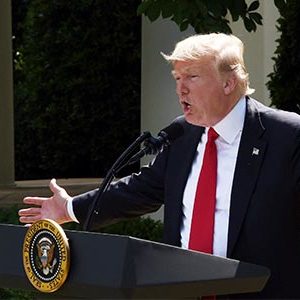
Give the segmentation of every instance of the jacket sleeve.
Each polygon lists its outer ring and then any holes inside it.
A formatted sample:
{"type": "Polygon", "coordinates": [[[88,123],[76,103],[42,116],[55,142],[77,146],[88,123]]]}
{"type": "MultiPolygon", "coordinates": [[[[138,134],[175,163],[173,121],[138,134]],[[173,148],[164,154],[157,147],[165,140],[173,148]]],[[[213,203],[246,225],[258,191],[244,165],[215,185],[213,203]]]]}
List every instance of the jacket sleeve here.
{"type": "MultiPolygon", "coordinates": [[[[98,203],[96,207],[99,213],[92,216],[92,229],[120,221],[121,220],[135,217],[158,210],[163,203],[164,195],[164,174],[167,163],[168,149],[166,149],[158,154],[154,160],[149,165],[142,167],[139,173],[128,176],[110,184],[109,188],[101,198],[101,203],[98,203]]],[[[73,197],[73,209],[76,217],[82,225],[85,222],[90,206],[97,195],[98,189],[73,197]]]]}

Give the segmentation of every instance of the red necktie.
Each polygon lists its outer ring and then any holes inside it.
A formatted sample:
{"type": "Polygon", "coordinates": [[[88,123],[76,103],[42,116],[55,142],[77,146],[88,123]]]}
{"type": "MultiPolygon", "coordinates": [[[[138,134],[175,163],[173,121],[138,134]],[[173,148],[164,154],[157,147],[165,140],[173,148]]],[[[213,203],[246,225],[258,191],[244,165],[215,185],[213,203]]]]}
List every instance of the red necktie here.
{"type": "Polygon", "coordinates": [[[194,204],[190,236],[189,245],[189,249],[195,250],[207,253],[213,253],[213,247],[214,223],[216,196],[217,166],[217,151],[215,141],[218,135],[212,127],[208,131],[208,138],[205,149],[203,160],[202,168],[199,176],[194,204]]]}

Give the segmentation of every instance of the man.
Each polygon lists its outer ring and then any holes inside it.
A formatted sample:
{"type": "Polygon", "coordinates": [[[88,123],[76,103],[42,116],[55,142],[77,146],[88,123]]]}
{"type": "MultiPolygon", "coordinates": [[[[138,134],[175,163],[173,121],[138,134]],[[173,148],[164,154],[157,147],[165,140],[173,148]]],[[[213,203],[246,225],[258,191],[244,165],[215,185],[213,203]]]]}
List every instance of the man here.
{"type": "MultiPolygon", "coordinates": [[[[150,165],[142,168],[140,173],[122,179],[110,187],[97,208],[97,213],[93,217],[93,224],[102,225],[154,211],[164,204],[164,241],[169,244],[202,251],[195,241],[195,232],[205,236],[208,252],[218,255],[267,266],[271,271],[271,277],[262,293],[242,296],[253,298],[300,298],[300,291],[298,287],[298,272],[300,265],[300,118],[295,114],[271,109],[248,97],[253,91],[249,86],[248,75],[244,66],[242,42],[236,36],[221,34],[194,35],[178,43],[171,55],[163,56],[172,63],[177,93],[185,116],[174,120],[184,126],[184,134],[173,142],[171,146],[160,153],[150,165]],[[209,215],[212,210],[213,223],[200,224],[209,215]],[[205,173],[209,174],[202,188],[201,181],[205,173]],[[206,158],[210,155],[215,158],[208,163],[206,158]],[[213,199],[213,204],[205,205],[213,199]],[[212,150],[206,150],[209,144],[212,150]]],[[[24,203],[37,206],[20,210],[20,222],[31,223],[42,218],[50,218],[62,223],[74,220],[84,223],[87,216],[89,206],[98,191],[93,191],[71,198],[53,179],[49,185],[54,195],[50,198],[30,197],[24,198],[24,203]]]]}

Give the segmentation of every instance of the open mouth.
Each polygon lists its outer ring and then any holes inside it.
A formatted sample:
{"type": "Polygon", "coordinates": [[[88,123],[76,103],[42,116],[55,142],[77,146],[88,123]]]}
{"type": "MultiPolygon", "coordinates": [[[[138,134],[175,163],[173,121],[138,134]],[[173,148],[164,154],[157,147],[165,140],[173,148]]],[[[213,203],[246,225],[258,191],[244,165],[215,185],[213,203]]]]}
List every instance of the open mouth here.
{"type": "Polygon", "coordinates": [[[191,104],[185,101],[181,101],[181,103],[183,107],[184,110],[189,110],[191,108],[191,104]]]}

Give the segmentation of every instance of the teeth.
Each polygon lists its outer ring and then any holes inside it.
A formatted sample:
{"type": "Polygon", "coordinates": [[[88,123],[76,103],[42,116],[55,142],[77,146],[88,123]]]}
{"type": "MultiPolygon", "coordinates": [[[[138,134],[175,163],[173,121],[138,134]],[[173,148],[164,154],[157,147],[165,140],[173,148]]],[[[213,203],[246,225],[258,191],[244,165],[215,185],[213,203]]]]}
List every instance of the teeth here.
{"type": "Polygon", "coordinates": [[[186,101],[181,101],[182,105],[186,106],[184,107],[190,108],[191,106],[191,104],[186,101]]]}

